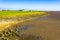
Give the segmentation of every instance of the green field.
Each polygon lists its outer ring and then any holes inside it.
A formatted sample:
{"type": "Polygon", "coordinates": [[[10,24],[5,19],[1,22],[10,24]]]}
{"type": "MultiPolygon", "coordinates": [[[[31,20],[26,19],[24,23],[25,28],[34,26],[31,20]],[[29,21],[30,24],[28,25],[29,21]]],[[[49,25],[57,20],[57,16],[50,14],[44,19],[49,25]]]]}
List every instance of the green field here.
{"type": "Polygon", "coordinates": [[[25,16],[28,15],[26,16],[30,15],[28,16],[36,15],[40,15],[38,14],[42,15],[46,13],[42,11],[41,12],[39,11],[31,11],[33,12],[29,11],[0,11],[0,18],[8,18],[17,17],[25,16]]]}

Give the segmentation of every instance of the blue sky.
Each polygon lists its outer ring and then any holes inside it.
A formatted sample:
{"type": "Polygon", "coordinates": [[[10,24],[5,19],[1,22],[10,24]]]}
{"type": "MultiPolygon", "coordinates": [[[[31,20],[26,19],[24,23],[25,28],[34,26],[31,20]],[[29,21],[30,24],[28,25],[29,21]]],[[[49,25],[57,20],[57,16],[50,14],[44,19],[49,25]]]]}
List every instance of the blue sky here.
{"type": "Polygon", "coordinates": [[[16,10],[23,9],[36,10],[55,10],[60,11],[60,0],[0,0],[0,9],[9,9],[16,10]]]}

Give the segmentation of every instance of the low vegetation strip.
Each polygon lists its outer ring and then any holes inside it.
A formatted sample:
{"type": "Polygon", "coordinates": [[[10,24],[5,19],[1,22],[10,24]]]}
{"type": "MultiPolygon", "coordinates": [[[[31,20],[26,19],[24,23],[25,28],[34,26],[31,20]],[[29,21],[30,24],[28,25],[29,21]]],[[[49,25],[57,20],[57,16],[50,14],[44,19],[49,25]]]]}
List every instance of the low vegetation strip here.
{"type": "Polygon", "coordinates": [[[32,12],[28,11],[0,11],[0,20],[3,19],[15,18],[26,16],[30,16],[37,15],[43,15],[47,13],[45,12],[33,11],[32,12]]]}

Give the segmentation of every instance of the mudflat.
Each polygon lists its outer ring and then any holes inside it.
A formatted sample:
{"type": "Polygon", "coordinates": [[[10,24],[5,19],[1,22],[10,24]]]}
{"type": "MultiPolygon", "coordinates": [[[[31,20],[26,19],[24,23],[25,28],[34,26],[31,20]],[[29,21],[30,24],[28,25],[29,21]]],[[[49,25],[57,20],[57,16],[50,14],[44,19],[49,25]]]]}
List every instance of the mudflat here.
{"type": "Polygon", "coordinates": [[[32,34],[41,36],[42,40],[60,40],[60,11],[51,11],[47,13],[51,14],[45,17],[39,18],[38,18],[34,20],[30,20],[23,22],[23,26],[28,25],[30,26],[31,24],[31,28],[27,30],[21,32],[27,34],[32,34]]]}

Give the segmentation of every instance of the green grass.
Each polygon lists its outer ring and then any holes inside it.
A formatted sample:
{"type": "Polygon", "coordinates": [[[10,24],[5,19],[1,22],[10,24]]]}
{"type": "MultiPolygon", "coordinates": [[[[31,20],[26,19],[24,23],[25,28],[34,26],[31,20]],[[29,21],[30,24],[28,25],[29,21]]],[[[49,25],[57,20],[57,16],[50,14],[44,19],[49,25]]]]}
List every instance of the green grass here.
{"type": "Polygon", "coordinates": [[[17,17],[25,16],[32,15],[38,15],[36,14],[41,15],[45,14],[45,12],[34,11],[30,12],[32,11],[0,11],[0,18],[6,18],[17,17]]]}

